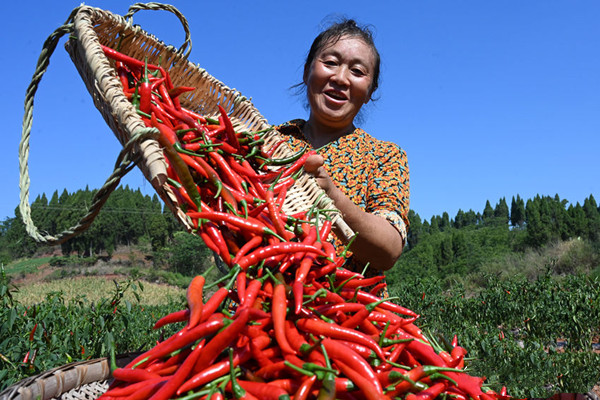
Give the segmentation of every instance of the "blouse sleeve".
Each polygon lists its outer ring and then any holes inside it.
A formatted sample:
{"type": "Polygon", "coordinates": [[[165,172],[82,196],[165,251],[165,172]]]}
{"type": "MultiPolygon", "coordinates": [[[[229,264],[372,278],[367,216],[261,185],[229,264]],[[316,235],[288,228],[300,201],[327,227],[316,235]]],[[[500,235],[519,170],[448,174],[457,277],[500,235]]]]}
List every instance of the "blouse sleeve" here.
{"type": "Polygon", "coordinates": [[[374,167],[368,181],[369,191],[366,207],[366,211],[385,218],[397,229],[406,244],[407,232],[409,225],[408,217],[409,205],[409,171],[406,153],[396,144],[389,142],[380,142],[374,155],[374,167]]]}

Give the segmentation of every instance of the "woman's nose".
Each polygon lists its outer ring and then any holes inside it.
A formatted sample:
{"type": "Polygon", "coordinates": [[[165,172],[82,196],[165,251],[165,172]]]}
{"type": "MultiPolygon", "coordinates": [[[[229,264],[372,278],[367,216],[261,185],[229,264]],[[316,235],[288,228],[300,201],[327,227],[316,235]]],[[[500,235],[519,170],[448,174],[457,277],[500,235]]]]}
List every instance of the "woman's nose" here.
{"type": "Polygon", "coordinates": [[[336,83],[340,85],[345,86],[349,84],[348,73],[349,75],[349,69],[344,66],[339,66],[341,67],[337,68],[332,76],[332,80],[336,83]]]}

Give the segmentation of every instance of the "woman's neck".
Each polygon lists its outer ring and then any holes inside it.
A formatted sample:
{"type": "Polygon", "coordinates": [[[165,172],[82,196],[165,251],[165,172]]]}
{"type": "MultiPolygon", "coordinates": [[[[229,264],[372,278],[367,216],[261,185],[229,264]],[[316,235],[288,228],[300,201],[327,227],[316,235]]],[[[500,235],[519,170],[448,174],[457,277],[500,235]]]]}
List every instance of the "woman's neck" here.
{"type": "Polygon", "coordinates": [[[309,119],[304,125],[302,131],[303,136],[306,138],[313,148],[317,149],[346,135],[353,132],[355,128],[353,124],[340,128],[328,126],[319,123],[310,117],[309,119]]]}

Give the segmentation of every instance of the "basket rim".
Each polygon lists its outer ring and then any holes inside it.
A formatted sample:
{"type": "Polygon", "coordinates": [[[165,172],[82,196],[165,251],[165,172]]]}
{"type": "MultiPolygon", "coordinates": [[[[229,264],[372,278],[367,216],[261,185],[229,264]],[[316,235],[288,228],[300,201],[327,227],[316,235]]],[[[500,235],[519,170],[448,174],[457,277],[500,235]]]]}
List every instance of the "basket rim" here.
{"type": "Polygon", "coordinates": [[[0,400],[21,400],[38,399],[45,400],[58,397],[72,390],[77,389],[87,384],[99,383],[110,378],[110,370],[108,359],[106,357],[74,362],[56,367],[36,375],[25,378],[4,389],[0,394],[0,400]]]}

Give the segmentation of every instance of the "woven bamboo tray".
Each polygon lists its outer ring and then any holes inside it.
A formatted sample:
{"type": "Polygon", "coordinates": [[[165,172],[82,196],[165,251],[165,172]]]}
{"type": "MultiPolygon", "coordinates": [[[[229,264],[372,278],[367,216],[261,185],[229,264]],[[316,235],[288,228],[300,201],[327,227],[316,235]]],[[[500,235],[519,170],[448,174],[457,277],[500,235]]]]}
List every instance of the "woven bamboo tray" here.
{"type": "MultiPolygon", "coordinates": [[[[108,388],[111,379],[109,362],[107,357],[71,363],[52,369],[41,374],[24,379],[0,392],[0,400],[47,400],[52,399],[75,400],[94,400],[104,394],[108,388]]],[[[116,356],[116,366],[123,367],[141,353],[128,353],[116,356]]]]}
{"type": "MultiPolygon", "coordinates": [[[[121,143],[125,144],[138,130],[145,128],[134,107],[127,99],[111,62],[104,54],[100,46],[104,45],[141,60],[147,58],[148,62],[162,66],[171,76],[174,85],[191,86],[197,89],[180,96],[181,105],[200,114],[214,117],[218,116],[218,105],[224,106],[237,130],[261,130],[271,126],[247,98],[237,91],[228,87],[208,73],[198,65],[192,63],[179,51],[165,44],[149,33],[132,24],[131,20],[98,8],[82,6],[74,16],[74,36],[66,43],[66,48],[86,85],[98,110],[121,143]]],[[[138,165],[147,179],[178,220],[191,232],[191,223],[179,206],[177,198],[167,184],[166,161],[156,140],[148,139],[137,146],[134,151],[142,157],[138,165]]],[[[289,213],[309,210],[314,204],[323,209],[327,209],[342,237],[349,239],[353,234],[352,230],[345,224],[339,213],[311,175],[303,174],[287,194],[283,211],[289,213]]],[[[277,147],[274,158],[282,158],[293,154],[287,145],[277,147]]],[[[280,140],[275,130],[266,139],[264,146],[267,150],[280,140]]]]}

